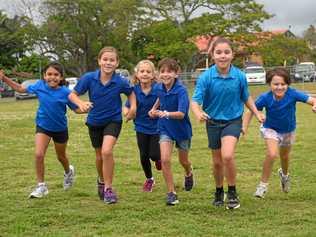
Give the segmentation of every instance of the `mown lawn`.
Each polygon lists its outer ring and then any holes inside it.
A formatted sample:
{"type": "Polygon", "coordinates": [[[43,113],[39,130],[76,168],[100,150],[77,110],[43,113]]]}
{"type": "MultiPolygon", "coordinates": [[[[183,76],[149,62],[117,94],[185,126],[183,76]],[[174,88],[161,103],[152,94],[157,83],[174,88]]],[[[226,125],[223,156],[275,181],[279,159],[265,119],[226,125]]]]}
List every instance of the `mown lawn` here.
{"type": "MultiPolygon", "coordinates": [[[[285,194],[280,191],[279,182],[276,172],[279,167],[279,161],[275,163],[273,176],[270,181],[269,192],[264,200],[258,200],[252,196],[261,173],[261,166],[264,156],[264,145],[258,131],[258,125],[254,120],[246,137],[241,138],[236,154],[238,170],[238,189],[241,201],[241,208],[233,211],[212,207],[211,202],[214,185],[210,167],[210,152],[207,148],[207,139],[203,125],[196,122],[192,115],[191,120],[194,134],[190,156],[194,167],[196,185],[192,192],[182,191],[183,172],[174,153],[173,166],[180,204],[174,207],[165,206],[165,187],[161,173],[154,171],[156,185],[153,193],[141,193],[144,176],[139,163],[135,135],[131,123],[125,123],[115,151],[116,164],[114,186],[119,196],[119,204],[107,205],[98,200],[96,193],[96,174],[94,162],[94,152],[91,147],[84,121],[86,115],[79,115],[69,112],[69,122],[70,136],[68,153],[76,169],[77,176],[75,186],[67,192],[62,190],[63,171],[56,159],[52,144],[49,148],[46,158],[46,180],[50,193],[45,199],[30,200],[26,198],[35,184],[34,160],[33,156],[34,144],[34,120],[37,104],[37,100],[16,101],[12,99],[0,99],[0,183],[1,187],[0,198],[0,236],[227,236],[315,236],[316,222],[316,181],[315,177],[316,163],[315,147],[316,141],[316,115],[311,112],[310,105],[297,104],[297,136],[293,151],[290,169],[292,181],[291,193],[285,194]]],[[[316,84],[293,85],[305,90],[316,91],[316,84]]],[[[250,90],[255,96],[267,88],[264,86],[251,86],[250,90]]]]}

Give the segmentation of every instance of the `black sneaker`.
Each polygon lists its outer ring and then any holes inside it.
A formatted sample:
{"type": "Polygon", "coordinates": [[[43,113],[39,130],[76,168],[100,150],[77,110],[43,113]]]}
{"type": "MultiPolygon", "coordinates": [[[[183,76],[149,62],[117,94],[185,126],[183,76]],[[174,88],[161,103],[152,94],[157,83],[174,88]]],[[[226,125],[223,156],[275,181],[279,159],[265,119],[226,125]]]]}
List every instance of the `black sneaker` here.
{"type": "Polygon", "coordinates": [[[212,204],[217,207],[223,206],[224,204],[225,196],[224,191],[216,191],[214,194],[214,200],[212,204]]]}
{"type": "Polygon", "coordinates": [[[229,209],[236,209],[240,207],[240,202],[237,195],[236,191],[231,191],[227,192],[227,204],[226,208],[229,209]]]}
{"type": "Polygon", "coordinates": [[[190,176],[185,176],[184,183],[184,187],[185,191],[191,191],[191,190],[193,187],[194,185],[193,174],[192,172],[190,176]]]}
{"type": "Polygon", "coordinates": [[[169,192],[168,194],[167,192],[167,197],[166,204],[169,205],[173,205],[171,206],[178,204],[179,202],[177,198],[177,195],[175,193],[171,192],[169,192]]]}

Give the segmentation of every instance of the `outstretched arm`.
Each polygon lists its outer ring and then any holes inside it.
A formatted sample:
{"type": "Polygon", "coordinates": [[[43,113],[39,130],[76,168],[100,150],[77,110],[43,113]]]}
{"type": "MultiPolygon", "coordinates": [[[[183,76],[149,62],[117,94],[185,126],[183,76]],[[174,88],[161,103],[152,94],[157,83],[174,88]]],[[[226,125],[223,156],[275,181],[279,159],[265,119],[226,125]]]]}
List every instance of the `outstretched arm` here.
{"type": "Polygon", "coordinates": [[[5,75],[3,70],[0,70],[0,80],[1,80],[9,86],[14,90],[18,92],[22,93],[26,92],[26,88],[25,88],[18,83],[9,78],[5,75]]]}
{"type": "Polygon", "coordinates": [[[312,111],[315,112],[316,112],[316,98],[310,96],[307,101],[306,103],[312,105],[312,111]]]}
{"type": "Polygon", "coordinates": [[[258,121],[258,122],[263,123],[265,121],[265,117],[263,113],[261,113],[258,111],[256,106],[251,96],[249,96],[247,101],[245,103],[246,107],[255,115],[258,121]]]}
{"type": "Polygon", "coordinates": [[[93,103],[89,101],[84,101],[79,98],[78,94],[74,91],[72,91],[69,95],[68,97],[70,101],[77,105],[80,112],[81,110],[81,113],[85,113],[89,111],[93,106],[93,103]]]}

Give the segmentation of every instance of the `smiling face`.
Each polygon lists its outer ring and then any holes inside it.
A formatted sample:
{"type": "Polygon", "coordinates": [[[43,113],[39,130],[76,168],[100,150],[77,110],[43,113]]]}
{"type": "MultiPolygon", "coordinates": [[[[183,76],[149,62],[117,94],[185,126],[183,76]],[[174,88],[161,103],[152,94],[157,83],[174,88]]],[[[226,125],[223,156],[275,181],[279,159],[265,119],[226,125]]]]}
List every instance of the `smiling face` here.
{"type": "Polygon", "coordinates": [[[118,58],[116,53],[114,52],[105,51],[100,57],[98,60],[98,64],[100,67],[101,73],[103,73],[107,75],[111,75],[115,70],[118,66],[119,63],[118,58]]]}
{"type": "Polygon", "coordinates": [[[233,52],[231,46],[227,43],[218,43],[214,48],[212,53],[212,57],[218,69],[221,73],[228,73],[232,59],[233,59],[233,52]]]}
{"type": "Polygon", "coordinates": [[[284,96],[287,90],[289,85],[286,83],[283,77],[276,75],[274,75],[270,83],[270,87],[272,92],[276,99],[282,99],[284,96]]]}
{"type": "Polygon", "coordinates": [[[53,67],[48,67],[44,74],[44,79],[51,88],[58,88],[60,84],[60,83],[63,79],[63,78],[61,74],[58,70],[53,67]]]}
{"type": "Polygon", "coordinates": [[[138,68],[136,74],[137,79],[138,79],[141,84],[147,84],[152,83],[152,82],[154,79],[154,73],[155,73],[152,67],[152,66],[147,63],[141,63],[138,68]]]}
{"type": "Polygon", "coordinates": [[[174,82],[177,77],[177,72],[173,70],[166,66],[164,66],[159,69],[159,80],[164,84],[167,89],[170,89],[174,83],[174,82]]]}

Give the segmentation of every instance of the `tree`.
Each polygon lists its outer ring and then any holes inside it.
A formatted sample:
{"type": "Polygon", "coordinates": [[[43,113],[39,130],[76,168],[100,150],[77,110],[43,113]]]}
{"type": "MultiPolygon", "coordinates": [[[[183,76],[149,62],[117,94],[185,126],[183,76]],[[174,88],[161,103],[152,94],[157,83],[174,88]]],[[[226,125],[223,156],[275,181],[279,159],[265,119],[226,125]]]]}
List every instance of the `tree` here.
{"type": "Polygon", "coordinates": [[[307,45],[306,41],[302,39],[296,38],[288,38],[283,35],[273,36],[269,41],[263,42],[258,46],[257,50],[263,58],[264,64],[266,66],[270,66],[283,65],[286,60],[288,65],[293,65],[297,63],[297,61],[311,54],[311,52],[307,45]]]}
{"type": "Polygon", "coordinates": [[[188,68],[192,57],[196,50],[193,42],[193,38],[199,35],[216,35],[229,36],[237,38],[246,33],[260,30],[260,23],[271,16],[263,10],[263,5],[259,4],[252,0],[158,0],[146,1],[145,11],[152,16],[150,25],[136,32],[133,42],[133,48],[143,53],[154,53],[157,59],[167,55],[177,58],[182,64],[184,68],[188,68]],[[196,18],[196,13],[204,9],[204,13],[196,18]]]}
{"type": "Polygon", "coordinates": [[[78,0],[46,0],[42,8],[47,10],[42,13],[48,17],[38,31],[38,38],[37,42],[44,55],[51,55],[65,64],[67,70],[72,74],[77,76],[88,70],[94,70],[97,66],[97,55],[99,51],[103,46],[110,45],[116,47],[120,53],[121,59],[121,65],[126,68],[130,68],[133,54],[130,48],[129,40],[132,30],[135,26],[139,17],[139,11],[140,1],[134,0],[111,1],[105,0],[86,1],[78,0]]]}
{"type": "Polygon", "coordinates": [[[9,68],[13,67],[18,63],[19,59],[25,55],[30,46],[27,33],[27,28],[30,27],[30,20],[26,17],[20,17],[16,16],[12,18],[8,18],[1,10],[0,13],[0,61],[1,67],[9,68]]]}

